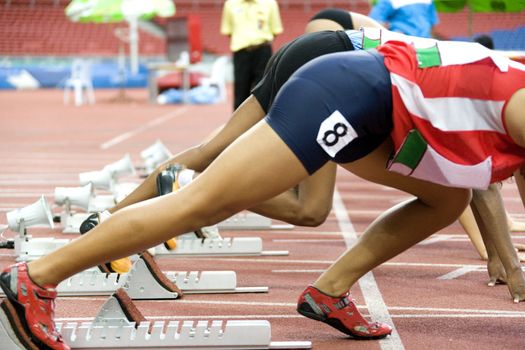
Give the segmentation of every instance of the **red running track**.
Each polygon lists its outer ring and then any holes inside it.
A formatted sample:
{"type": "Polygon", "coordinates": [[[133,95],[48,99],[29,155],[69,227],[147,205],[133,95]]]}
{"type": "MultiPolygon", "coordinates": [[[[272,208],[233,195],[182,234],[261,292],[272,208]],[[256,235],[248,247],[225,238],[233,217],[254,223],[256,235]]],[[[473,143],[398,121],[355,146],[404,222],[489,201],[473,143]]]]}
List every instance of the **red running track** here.
{"type": "MultiPolygon", "coordinates": [[[[454,224],[376,269],[352,289],[362,313],[387,322],[395,327],[394,335],[382,341],[360,341],[352,340],[328,326],[301,317],[294,311],[297,295],[346,249],[345,238],[360,234],[380,212],[409,197],[403,193],[365,182],[348,173],[340,172],[337,182],[337,193],[334,210],[324,224],[316,228],[296,227],[290,230],[252,231],[248,232],[222,231],[222,236],[262,236],[265,250],[288,250],[290,255],[278,257],[196,258],[164,258],[157,260],[163,270],[236,270],[239,287],[269,286],[269,293],[257,294],[190,295],[176,301],[140,301],[135,303],[146,317],[157,320],[192,319],[268,319],[272,326],[272,341],[312,341],[314,349],[477,349],[525,349],[525,311],[524,304],[514,304],[505,286],[487,287],[487,271],[458,224],[454,224]]],[[[54,188],[58,186],[78,187],[78,173],[99,169],[129,153],[136,164],[140,163],[139,152],[160,138],[174,153],[194,144],[229,117],[231,103],[211,106],[155,106],[146,104],[146,91],[134,90],[127,93],[134,99],[133,103],[109,103],[117,92],[109,90],[96,91],[97,105],[78,107],[62,105],[62,93],[58,90],[42,91],[0,92],[0,156],[2,167],[0,174],[0,224],[6,224],[5,212],[33,203],[43,193],[52,204],[54,188]]],[[[57,320],[82,320],[93,317],[105,298],[58,298],[57,320]]],[[[525,217],[514,183],[504,183],[503,190],[506,207],[516,219],[525,217]]],[[[54,230],[43,228],[30,229],[32,235],[64,237],[58,226],[54,230]]],[[[11,250],[1,250],[0,268],[15,261],[11,250]]],[[[523,232],[513,236],[516,242],[525,243],[523,232]]]]}

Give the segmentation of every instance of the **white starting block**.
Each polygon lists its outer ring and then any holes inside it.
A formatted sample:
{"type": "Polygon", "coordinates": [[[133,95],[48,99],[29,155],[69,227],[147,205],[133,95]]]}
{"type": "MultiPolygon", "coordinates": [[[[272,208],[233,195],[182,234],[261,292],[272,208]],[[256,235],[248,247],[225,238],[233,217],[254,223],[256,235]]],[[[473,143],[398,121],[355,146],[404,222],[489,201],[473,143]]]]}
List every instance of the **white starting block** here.
{"type": "Polygon", "coordinates": [[[138,323],[131,321],[116,296],[111,296],[102,307],[93,322],[57,324],[57,328],[63,336],[64,341],[74,349],[129,349],[133,348],[154,349],[194,349],[198,350],[211,349],[217,350],[246,349],[311,349],[311,342],[271,342],[271,324],[265,320],[251,320],[241,321],[235,320],[168,321],[157,321],[153,322],[145,321],[138,323]]]}
{"type": "MultiPolygon", "coordinates": [[[[150,350],[161,349],[225,350],[258,349],[311,349],[311,341],[271,342],[271,326],[268,320],[214,320],[184,321],[144,321],[145,317],[137,310],[132,318],[125,310],[119,299],[117,292],[106,301],[92,322],[72,322],[56,324],[57,329],[62,335],[64,342],[74,349],[146,349],[150,350]]],[[[6,327],[10,322],[2,318],[0,322],[0,345],[2,350],[23,350],[24,348],[10,329],[6,327]]],[[[128,312],[135,305],[127,305],[128,312]]],[[[132,303],[129,299],[126,304],[132,303]]]]}
{"type": "Polygon", "coordinates": [[[60,218],[60,222],[63,228],[63,233],[68,234],[78,234],[81,232],[79,231],[80,225],[93,213],[85,213],[63,212],[60,218]]]}
{"type": "Polygon", "coordinates": [[[243,211],[225,220],[218,224],[219,229],[232,230],[258,230],[281,229],[293,229],[294,225],[286,224],[281,225],[273,224],[271,219],[267,217],[251,212],[243,211]]]}
{"type": "Polygon", "coordinates": [[[95,212],[100,212],[108,209],[112,207],[116,204],[116,200],[114,195],[110,194],[105,194],[103,195],[98,195],[92,198],[89,204],[88,210],[87,211],[92,213],[95,212]]]}
{"type": "Polygon", "coordinates": [[[69,243],[71,241],[68,239],[44,238],[34,238],[30,235],[21,236],[23,237],[18,236],[14,238],[14,248],[17,261],[29,261],[34,260],[55,250],[69,243]]]}
{"type": "Polygon", "coordinates": [[[224,238],[207,238],[203,239],[195,238],[181,238],[177,239],[177,245],[175,249],[169,250],[163,245],[159,245],[155,247],[155,254],[160,257],[163,256],[275,256],[288,255],[289,251],[263,251],[262,240],[260,237],[226,237],[224,238]]]}
{"type": "MultiPolygon", "coordinates": [[[[130,272],[126,274],[109,273],[101,273],[98,269],[88,270],[69,278],[57,286],[57,291],[60,296],[86,296],[111,295],[119,288],[123,288],[132,299],[174,299],[179,296],[166,289],[164,285],[158,281],[148,267],[143,258],[139,258],[134,263],[130,272]]],[[[179,272],[170,271],[162,273],[185,294],[237,293],[268,293],[268,287],[237,287],[236,273],[232,271],[203,271],[179,272]]]]}
{"type": "MultiPolygon", "coordinates": [[[[268,320],[229,320],[225,321],[219,320],[203,320],[198,321],[141,322],[138,326],[132,325],[110,326],[100,326],[86,322],[78,323],[57,324],[57,327],[62,335],[65,342],[73,349],[102,349],[106,350],[119,349],[146,349],[150,350],[163,349],[221,350],[276,349],[311,349],[311,341],[271,342],[271,326],[268,320]]],[[[24,350],[18,347],[9,348],[1,347],[5,350],[24,350]]]]}
{"type": "Polygon", "coordinates": [[[114,186],[114,187],[112,192],[117,203],[121,201],[132,192],[140,185],[136,183],[119,183],[114,186]]]}

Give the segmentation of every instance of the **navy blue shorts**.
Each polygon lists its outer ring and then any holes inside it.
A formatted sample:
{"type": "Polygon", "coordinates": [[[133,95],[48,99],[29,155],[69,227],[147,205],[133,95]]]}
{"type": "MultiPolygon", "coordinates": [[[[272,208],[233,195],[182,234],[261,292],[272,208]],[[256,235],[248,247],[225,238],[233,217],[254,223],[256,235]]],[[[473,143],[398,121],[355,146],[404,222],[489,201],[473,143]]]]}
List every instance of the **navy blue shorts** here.
{"type": "Polygon", "coordinates": [[[252,93],[267,114],[278,92],[293,73],[303,65],[313,59],[323,55],[338,52],[353,50],[352,44],[347,34],[342,31],[322,31],[302,35],[279,49],[271,58],[267,64],[264,74],[262,78],[252,91],[252,93]]]}
{"type": "Polygon", "coordinates": [[[384,65],[383,57],[374,50],[342,52],[324,55],[309,62],[294,73],[277,95],[275,101],[265,119],[272,128],[283,140],[299,159],[308,172],[312,174],[330,160],[340,163],[352,162],[369,154],[388,138],[392,129],[392,98],[390,76],[384,65]]]}

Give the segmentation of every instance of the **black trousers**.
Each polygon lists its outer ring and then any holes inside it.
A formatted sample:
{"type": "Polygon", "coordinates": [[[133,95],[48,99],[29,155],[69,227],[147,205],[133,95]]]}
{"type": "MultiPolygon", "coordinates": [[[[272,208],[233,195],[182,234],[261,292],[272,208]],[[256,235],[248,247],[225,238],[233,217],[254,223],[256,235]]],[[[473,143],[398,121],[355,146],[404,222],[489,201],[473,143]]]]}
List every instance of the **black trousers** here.
{"type": "Polygon", "coordinates": [[[234,52],[233,56],[234,80],[234,110],[248,98],[252,89],[262,77],[267,63],[272,55],[272,50],[271,45],[263,45],[253,49],[244,49],[234,52]]]}

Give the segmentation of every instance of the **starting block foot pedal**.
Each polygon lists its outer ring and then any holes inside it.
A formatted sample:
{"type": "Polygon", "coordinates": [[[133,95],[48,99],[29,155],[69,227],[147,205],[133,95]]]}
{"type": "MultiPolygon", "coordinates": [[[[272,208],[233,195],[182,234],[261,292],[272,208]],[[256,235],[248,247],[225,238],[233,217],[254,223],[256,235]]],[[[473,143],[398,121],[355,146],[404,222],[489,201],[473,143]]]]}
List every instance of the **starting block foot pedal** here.
{"type": "Polygon", "coordinates": [[[168,250],[163,244],[155,247],[156,256],[237,256],[288,255],[289,251],[262,251],[262,239],[259,237],[226,237],[224,238],[207,238],[203,239],[189,238],[181,238],[177,240],[177,247],[172,250],[168,250]]]}
{"type": "Polygon", "coordinates": [[[149,252],[143,252],[140,257],[133,265],[132,269],[127,273],[122,287],[123,287],[132,299],[175,299],[183,296],[183,294],[176,284],[169,280],[160,269],[149,252]]]}
{"type": "Polygon", "coordinates": [[[93,324],[99,326],[136,326],[142,322],[146,321],[146,318],[140,312],[124,289],[118,288],[108,299],[103,305],[95,317],[93,324]]]}
{"type": "Polygon", "coordinates": [[[157,321],[153,323],[146,321],[123,290],[119,290],[104,304],[93,322],[57,324],[64,340],[73,349],[137,349],[141,348],[150,350],[164,349],[226,350],[239,349],[311,349],[311,342],[271,342],[271,327],[269,322],[265,320],[253,320],[243,321],[233,320],[223,321],[219,320],[185,321],[157,321]]]}

